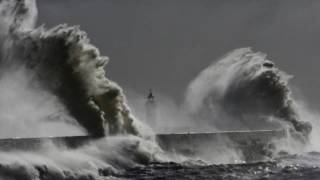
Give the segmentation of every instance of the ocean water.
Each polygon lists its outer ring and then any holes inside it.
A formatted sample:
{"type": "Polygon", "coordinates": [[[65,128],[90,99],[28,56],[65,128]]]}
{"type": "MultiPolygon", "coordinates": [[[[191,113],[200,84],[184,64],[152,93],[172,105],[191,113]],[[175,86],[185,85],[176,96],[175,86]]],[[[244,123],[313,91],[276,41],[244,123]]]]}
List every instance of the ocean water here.
{"type": "Polygon", "coordinates": [[[316,180],[320,179],[320,152],[311,152],[301,155],[288,155],[271,161],[234,164],[224,164],[202,165],[181,164],[172,162],[166,163],[152,163],[146,166],[140,166],[127,169],[121,173],[112,175],[115,177],[123,179],[134,179],[157,180],[164,179],[187,180],[201,179],[206,180],[218,179],[239,180],[316,180]]]}

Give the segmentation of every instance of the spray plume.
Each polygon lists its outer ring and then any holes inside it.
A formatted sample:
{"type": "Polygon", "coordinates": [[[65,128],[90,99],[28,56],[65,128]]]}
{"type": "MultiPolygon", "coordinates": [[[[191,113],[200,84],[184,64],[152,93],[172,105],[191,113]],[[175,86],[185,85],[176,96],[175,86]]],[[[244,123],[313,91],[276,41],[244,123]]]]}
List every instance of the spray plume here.
{"type": "Polygon", "coordinates": [[[273,62],[266,59],[266,55],[260,52],[254,52],[249,48],[243,48],[234,50],[221,58],[215,63],[205,69],[192,81],[188,87],[186,95],[186,105],[189,112],[197,117],[206,121],[210,121],[212,125],[221,129],[233,127],[234,128],[254,129],[265,128],[273,128],[280,127],[285,128],[284,124],[290,127],[292,133],[305,142],[311,130],[311,125],[306,122],[300,121],[298,111],[296,110],[295,103],[291,96],[291,92],[288,83],[290,76],[276,68],[273,62]]]}
{"type": "Polygon", "coordinates": [[[11,1],[3,1],[1,5],[4,16],[2,26],[4,26],[2,33],[4,41],[2,47],[0,65],[2,72],[15,71],[19,68],[33,73],[32,74],[31,83],[36,84],[37,88],[49,93],[56,97],[63,104],[67,111],[90,135],[97,136],[103,136],[107,133],[113,134],[124,133],[140,135],[136,121],[126,104],[126,100],[121,88],[115,83],[106,78],[104,68],[108,61],[107,57],[101,56],[99,50],[91,44],[85,32],[76,27],[69,27],[66,25],[60,25],[48,30],[42,26],[32,30],[36,17],[35,1],[18,1],[16,4],[11,1]]]}
{"type": "Polygon", "coordinates": [[[20,151],[0,152],[0,179],[28,179],[32,180],[45,179],[108,179],[112,173],[127,167],[162,160],[162,151],[154,141],[143,137],[153,135],[145,126],[133,117],[126,103],[126,99],[121,88],[115,83],[106,78],[104,68],[108,61],[107,57],[101,56],[99,50],[91,44],[85,32],[76,27],[70,27],[66,25],[59,25],[51,29],[47,29],[43,27],[34,28],[37,16],[36,4],[34,0],[21,0],[17,1],[3,0],[0,4],[0,100],[0,112],[1,138],[21,136],[26,137],[80,135],[87,134],[97,137],[102,137],[109,134],[118,136],[100,138],[89,142],[80,148],[72,150],[49,143],[45,143],[35,151],[20,151]]]}

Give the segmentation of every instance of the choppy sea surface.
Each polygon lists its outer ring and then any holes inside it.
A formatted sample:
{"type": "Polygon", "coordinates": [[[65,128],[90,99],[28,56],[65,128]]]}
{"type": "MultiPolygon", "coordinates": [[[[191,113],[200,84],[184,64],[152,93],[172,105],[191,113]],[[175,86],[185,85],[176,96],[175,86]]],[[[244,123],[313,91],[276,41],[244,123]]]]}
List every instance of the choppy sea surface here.
{"type": "Polygon", "coordinates": [[[182,164],[172,162],[166,163],[152,163],[146,166],[133,167],[125,170],[120,173],[111,175],[118,179],[151,180],[171,179],[178,180],[193,180],[197,179],[204,180],[220,179],[235,180],[316,180],[320,179],[320,152],[310,152],[299,155],[286,155],[271,161],[235,164],[200,165],[182,164]]]}

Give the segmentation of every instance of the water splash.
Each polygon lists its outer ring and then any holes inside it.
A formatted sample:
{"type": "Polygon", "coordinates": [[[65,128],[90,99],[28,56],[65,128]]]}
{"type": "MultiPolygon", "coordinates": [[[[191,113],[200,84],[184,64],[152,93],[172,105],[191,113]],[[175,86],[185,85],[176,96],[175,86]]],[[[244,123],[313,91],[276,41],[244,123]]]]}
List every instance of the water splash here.
{"type": "Polygon", "coordinates": [[[243,48],[234,50],[221,58],[218,61],[202,71],[189,85],[186,95],[186,105],[189,111],[199,119],[211,122],[212,125],[222,129],[227,128],[260,129],[264,129],[268,128],[272,129],[280,127],[284,128],[288,125],[292,132],[303,141],[306,141],[312,126],[308,123],[300,120],[299,114],[296,108],[294,99],[291,96],[291,92],[287,82],[292,77],[275,67],[274,63],[267,59],[265,54],[258,52],[254,52],[249,48],[243,48]]]}
{"type": "Polygon", "coordinates": [[[154,161],[160,161],[166,157],[161,157],[162,151],[152,138],[154,134],[134,117],[126,103],[126,99],[120,86],[106,77],[104,68],[108,61],[107,57],[100,55],[99,50],[92,45],[85,32],[74,26],[59,25],[49,30],[42,26],[34,28],[37,15],[34,0],[6,1],[0,1],[0,12],[1,16],[0,25],[0,117],[1,131],[2,138],[9,136],[32,137],[78,135],[87,134],[100,138],[76,150],[60,147],[45,143],[34,152],[26,151],[20,151],[0,152],[0,179],[101,179],[128,166],[138,165],[154,161]],[[109,134],[124,136],[102,137],[109,134]]]}
{"type": "Polygon", "coordinates": [[[55,96],[64,106],[69,114],[93,136],[103,136],[106,134],[121,134],[125,133],[137,135],[143,135],[139,129],[140,124],[132,115],[129,108],[126,104],[126,99],[120,87],[115,83],[105,77],[106,72],[104,68],[108,61],[107,57],[101,56],[99,50],[92,45],[85,32],[80,30],[79,27],[70,27],[66,25],[59,25],[51,29],[47,29],[42,26],[32,30],[36,18],[35,1],[26,1],[15,3],[8,1],[2,2],[2,7],[7,7],[2,9],[4,18],[2,26],[7,27],[3,32],[5,41],[2,46],[0,65],[1,70],[9,75],[16,67],[23,68],[33,73],[30,83],[35,82],[39,88],[46,92],[55,96]]]}

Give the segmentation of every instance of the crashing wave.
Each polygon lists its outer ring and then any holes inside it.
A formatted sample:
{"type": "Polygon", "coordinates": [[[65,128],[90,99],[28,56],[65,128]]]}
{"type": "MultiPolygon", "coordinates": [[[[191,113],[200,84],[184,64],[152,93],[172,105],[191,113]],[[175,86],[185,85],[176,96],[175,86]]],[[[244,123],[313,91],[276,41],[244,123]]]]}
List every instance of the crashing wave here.
{"type": "Polygon", "coordinates": [[[6,13],[2,26],[10,26],[3,31],[5,41],[2,46],[0,69],[6,69],[13,67],[22,67],[33,73],[32,81],[36,81],[41,88],[57,96],[64,105],[69,113],[86,129],[88,133],[94,136],[103,136],[107,133],[112,134],[121,134],[125,133],[137,135],[141,135],[138,128],[138,124],[126,104],[126,100],[121,88],[115,83],[106,78],[104,68],[108,61],[107,57],[101,56],[99,50],[91,44],[85,32],[76,27],[70,27],[66,25],[60,25],[48,30],[43,27],[32,29],[32,25],[35,21],[36,13],[34,1],[20,1],[16,4],[9,1],[3,1],[0,7],[10,7],[14,9],[2,9],[6,13]]]}
{"type": "Polygon", "coordinates": [[[234,50],[223,57],[217,62],[213,64],[201,72],[189,85],[186,95],[186,103],[189,111],[202,119],[209,121],[219,128],[225,128],[234,126],[238,128],[241,127],[251,129],[268,128],[275,128],[285,124],[290,126],[292,133],[297,134],[305,141],[311,130],[311,125],[306,122],[300,121],[299,116],[295,108],[295,103],[291,96],[288,81],[290,76],[275,67],[274,63],[267,59],[265,54],[258,52],[254,52],[249,48],[243,48],[234,50]]]}
{"type": "Polygon", "coordinates": [[[0,4],[0,91],[0,124],[7,126],[0,131],[12,135],[18,130],[17,134],[24,137],[29,136],[33,137],[57,135],[50,133],[55,132],[60,136],[81,134],[84,128],[89,135],[96,137],[102,137],[109,134],[117,136],[93,139],[89,144],[76,149],[71,149],[60,147],[47,143],[32,152],[27,150],[13,150],[9,152],[0,151],[0,179],[98,179],[107,178],[117,171],[127,167],[147,163],[153,161],[161,161],[160,155],[162,151],[156,143],[148,137],[153,134],[149,129],[139,122],[131,113],[122,90],[116,83],[106,78],[104,68],[108,61],[107,57],[101,56],[99,50],[92,45],[85,32],[74,26],[60,25],[48,30],[43,26],[34,29],[37,15],[35,0],[21,0],[17,1],[3,0],[0,4]]]}

